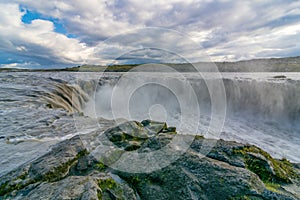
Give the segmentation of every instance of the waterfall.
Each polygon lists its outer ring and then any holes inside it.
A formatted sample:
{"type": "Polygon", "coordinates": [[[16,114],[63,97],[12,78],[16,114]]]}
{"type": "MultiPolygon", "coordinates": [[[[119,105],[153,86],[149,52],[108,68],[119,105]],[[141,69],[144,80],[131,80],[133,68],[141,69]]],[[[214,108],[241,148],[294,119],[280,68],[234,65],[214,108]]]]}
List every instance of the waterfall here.
{"type": "MultiPolygon", "coordinates": [[[[267,79],[263,80],[257,79],[240,79],[224,77],[223,81],[226,94],[226,105],[227,115],[236,114],[251,115],[281,122],[294,123],[300,119],[300,81],[287,79],[267,79]]],[[[139,110],[142,116],[153,105],[160,104],[164,107],[169,114],[176,112],[180,114],[180,108],[177,94],[173,94],[168,88],[161,87],[156,84],[148,84],[136,89],[130,98],[129,107],[128,109],[134,111],[132,115],[137,115],[139,110]]],[[[91,107],[96,108],[97,115],[104,117],[112,118],[111,111],[111,103],[114,90],[117,86],[119,93],[131,87],[137,87],[134,85],[119,85],[116,80],[103,82],[98,86],[94,99],[89,99],[96,105],[92,106],[87,103],[87,107],[83,111],[89,116],[91,112],[91,107]]],[[[211,112],[211,97],[207,87],[207,83],[216,81],[213,79],[200,79],[191,77],[183,81],[187,81],[182,85],[190,84],[197,97],[201,112],[203,111],[207,113],[211,112]]],[[[159,79],[164,79],[172,84],[176,84],[177,79],[169,76],[159,75],[155,77],[142,74],[136,77],[145,82],[149,81],[154,82],[159,79]]],[[[183,88],[178,88],[180,95],[184,95],[186,99],[190,98],[191,94],[183,88]]],[[[119,99],[120,103],[123,101],[119,99]]]]}
{"type": "Polygon", "coordinates": [[[47,102],[47,106],[51,108],[61,108],[68,111],[69,112],[78,112],[82,114],[85,103],[87,103],[90,99],[93,93],[96,89],[98,83],[94,80],[90,81],[78,81],[77,84],[59,83],[55,83],[53,84],[51,89],[47,92],[46,91],[45,95],[41,97],[47,102]]]}

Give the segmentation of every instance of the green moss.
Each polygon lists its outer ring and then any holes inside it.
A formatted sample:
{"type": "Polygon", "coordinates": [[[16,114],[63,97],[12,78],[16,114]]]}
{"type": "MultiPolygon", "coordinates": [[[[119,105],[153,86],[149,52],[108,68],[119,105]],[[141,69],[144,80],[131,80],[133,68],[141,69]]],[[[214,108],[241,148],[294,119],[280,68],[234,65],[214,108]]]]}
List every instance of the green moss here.
{"type": "Polygon", "coordinates": [[[293,168],[292,164],[287,160],[286,159],[278,160],[273,158],[266,152],[259,148],[252,145],[247,145],[242,148],[236,149],[233,150],[233,153],[242,155],[243,156],[245,161],[246,167],[247,168],[258,175],[264,183],[291,183],[291,178],[295,178],[297,175],[293,168]],[[250,152],[258,154],[259,154],[265,157],[269,162],[275,173],[275,175],[270,172],[263,164],[261,160],[252,158],[247,154],[250,152]]]}
{"type": "Polygon", "coordinates": [[[99,179],[98,184],[101,190],[101,192],[98,192],[98,199],[102,199],[102,198],[106,199],[107,195],[110,198],[112,194],[114,200],[115,199],[124,199],[123,196],[123,191],[121,187],[111,178],[107,178],[109,179],[100,180],[99,179]]]}
{"type": "Polygon", "coordinates": [[[28,175],[28,173],[27,172],[22,174],[16,178],[11,181],[6,182],[0,186],[0,196],[6,195],[15,190],[19,190],[24,188],[29,185],[32,184],[42,181],[55,181],[60,179],[68,171],[70,166],[77,160],[88,153],[87,150],[82,150],[84,151],[79,152],[75,158],[67,162],[56,168],[52,171],[47,173],[43,176],[38,178],[26,181],[21,181],[17,183],[13,183],[19,179],[24,180],[25,180],[28,175]]]}
{"type": "Polygon", "coordinates": [[[134,186],[138,184],[140,181],[139,177],[137,176],[133,176],[131,180],[130,179],[130,184],[134,186]]]}
{"type": "Polygon", "coordinates": [[[280,191],[279,192],[280,186],[279,184],[267,182],[268,183],[265,183],[266,188],[271,191],[274,192],[279,193],[280,191]]]}
{"type": "Polygon", "coordinates": [[[107,166],[100,162],[96,164],[95,163],[95,168],[101,171],[105,170],[107,167],[107,166]]]}
{"type": "Polygon", "coordinates": [[[196,135],[195,138],[195,140],[200,140],[204,139],[204,136],[200,135],[196,135]]]}
{"type": "Polygon", "coordinates": [[[32,183],[34,181],[30,181],[26,183],[25,184],[20,181],[16,183],[15,182],[19,180],[26,180],[24,179],[28,176],[28,172],[26,172],[22,174],[21,175],[14,179],[10,182],[6,182],[0,186],[0,196],[2,196],[6,194],[15,190],[18,190],[23,188],[32,183]]]}
{"type": "Polygon", "coordinates": [[[61,165],[55,168],[54,169],[54,170],[47,173],[41,178],[41,181],[55,181],[59,180],[64,177],[67,172],[68,172],[70,168],[74,163],[77,160],[81,157],[87,155],[88,153],[89,152],[85,149],[84,149],[77,154],[75,158],[68,161],[69,162],[64,163],[61,165]]]}
{"type": "Polygon", "coordinates": [[[251,171],[258,175],[263,182],[272,181],[273,181],[273,175],[264,165],[261,160],[257,159],[253,159],[246,157],[245,160],[246,167],[251,171]]]}
{"type": "Polygon", "coordinates": [[[108,189],[112,189],[117,187],[117,183],[111,178],[107,178],[109,179],[101,180],[99,181],[98,184],[102,191],[104,191],[108,189]]]}
{"type": "Polygon", "coordinates": [[[16,179],[22,179],[23,180],[28,176],[28,172],[26,172],[22,174],[16,179]]]}
{"type": "MultiPolygon", "coordinates": [[[[8,187],[8,182],[6,182],[0,186],[0,196],[2,196],[9,192],[11,191],[9,190],[8,191],[7,185],[8,187]]],[[[12,191],[14,190],[10,190],[12,191]]]]}
{"type": "Polygon", "coordinates": [[[75,161],[77,159],[73,159],[71,160],[67,161],[69,162],[64,163],[58,167],[54,168],[54,170],[52,171],[50,171],[44,175],[41,179],[41,181],[46,181],[50,182],[51,181],[55,181],[59,180],[64,177],[64,176],[68,171],[70,167],[75,161]]]}
{"type": "Polygon", "coordinates": [[[83,156],[88,155],[89,152],[85,149],[81,151],[76,155],[76,160],[83,156]]]}
{"type": "Polygon", "coordinates": [[[101,191],[97,191],[97,194],[98,200],[102,200],[102,195],[101,191]]]}
{"type": "Polygon", "coordinates": [[[26,182],[25,184],[21,182],[20,183],[12,184],[8,182],[5,183],[0,186],[0,196],[2,196],[6,195],[15,190],[19,190],[26,187],[27,186],[36,182],[33,180],[26,182]]]}
{"type": "Polygon", "coordinates": [[[173,135],[177,134],[177,132],[165,132],[168,134],[172,134],[173,135]]]}
{"type": "Polygon", "coordinates": [[[117,142],[123,141],[130,138],[129,137],[133,138],[132,137],[132,136],[125,134],[127,133],[121,132],[117,132],[113,134],[112,135],[109,139],[110,141],[114,143],[117,142]]]}

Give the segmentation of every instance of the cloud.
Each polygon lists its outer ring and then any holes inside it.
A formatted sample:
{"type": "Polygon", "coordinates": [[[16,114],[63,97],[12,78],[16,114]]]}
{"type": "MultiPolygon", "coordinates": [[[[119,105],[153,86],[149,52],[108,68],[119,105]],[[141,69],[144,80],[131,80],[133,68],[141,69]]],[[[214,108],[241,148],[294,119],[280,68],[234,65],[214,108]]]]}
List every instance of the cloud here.
{"type": "Polygon", "coordinates": [[[202,54],[206,53],[214,60],[236,60],[266,57],[295,56],[300,54],[299,40],[300,36],[300,2],[291,0],[265,1],[193,0],[182,1],[178,0],[161,1],[119,0],[105,1],[91,0],[83,1],[79,0],[51,1],[13,0],[9,2],[1,0],[2,16],[0,20],[0,51],[7,55],[0,56],[2,63],[6,63],[8,59],[14,57],[11,63],[28,62],[38,63],[42,66],[57,64],[74,64],[88,63],[103,64],[110,63],[120,53],[128,52],[139,50],[139,53],[132,53],[125,59],[119,59],[118,62],[129,62],[128,59],[139,62],[146,61],[162,62],[169,61],[177,61],[180,56],[186,57],[191,60],[199,60],[202,54]],[[146,27],[159,27],[174,30],[186,35],[186,40],[173,35],[177,34],[160,33],[156,35],[152,32],[147,33],[143,32],[136,35],[132,34],[133,30],[139,31],[146,27]],[[169,56],[173,53],[164,53],[158,58],[157,52],[141,51],[140,46],[151,47],[151,45],[171,50],[180,49],[178,56],[169,56]],[[30,24],[22,22],[22,16],[28,11],[37,13],[42,18],[32,20],[30,24]],[[191,38],[199,48],[189,48],[191,38]],[[64,31],[57,31],[58,24],[64,27],[64,31]],[[110,37],[116,37],[119,41],[110,41],[110,37]],[[123,36],[117,36],[124,33],[128,33],[123,36]]]}
{"type": "Polygon", "coordinates": [[[78,40],[73,38],[69,38],[62,34],[54,32],[54,24],[50,21],[37,19],[30,22],[30,24],[26,24],[21,21],[21,17],[26,13],[20,11],[18,4],[1,4],[2,11],[2,17],[0,23],[0,50],[6,53],[21,55],[25,57],[31,57],[35,60],[38,59],[43,60],[43,63],[82,63],[91,56],[93,52],[93,48],[78,40]]]}
{"type": "Polygon", "coordinates": [[[1,68],[34,68],[38,67],[36,68],[42,67],[37,63],[29,62],[25,62],[23,63],[14,63],[4,64],[0,64],[1,68]]]}

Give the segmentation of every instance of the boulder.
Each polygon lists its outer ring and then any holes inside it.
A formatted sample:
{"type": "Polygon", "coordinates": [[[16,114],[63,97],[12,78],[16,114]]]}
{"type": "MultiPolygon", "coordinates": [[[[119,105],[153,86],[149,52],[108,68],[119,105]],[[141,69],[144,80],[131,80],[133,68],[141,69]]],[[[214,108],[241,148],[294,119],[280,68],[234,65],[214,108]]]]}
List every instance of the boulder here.
{"type": "Polygon", "coordinates": [[[104,133],[110,141],[118,147],[126,151],[133,151],[139,149],[143,144],[145,142],[163,132],[165,133],[169,133],[176,134],[176,128],[168,128],[166,124],[167,123],[153,121],[151,120],[143,120],[141,123],[136,121],[132,121],[126,122],[114,127],[107,130],[104,133]]]}

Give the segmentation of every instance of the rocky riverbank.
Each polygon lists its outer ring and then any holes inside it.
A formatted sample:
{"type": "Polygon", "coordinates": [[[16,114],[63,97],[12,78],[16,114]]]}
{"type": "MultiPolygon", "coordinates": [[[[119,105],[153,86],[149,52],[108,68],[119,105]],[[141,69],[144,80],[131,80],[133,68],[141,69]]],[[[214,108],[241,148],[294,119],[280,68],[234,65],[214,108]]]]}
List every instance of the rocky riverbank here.
{"type": "MultiPolygon", "coordinates": [[[[54,146],[47,154],[8,173],[0,178],[0,199],[131,199],[245,199],[300,199],[300,190],[299,165],[290,163],[287,159],[278,160],[273,158],[266,152],[254,146],[220,140],[206,139],[200,136],[196,136],[188,149],[176,160],[167,166],[155,171],[140,173],[121,171],[110,167],[126,152],[135,152],[144,153],[153,152],[169,145],[173,139],[177,136],[176,129],[163,123],[146,120],[139,122],[130,121],[104,131],[95,131],[90,134],[75,137],[61,142],[54,146]],[[105,138],[112,143],[112,148],[119,151],[103,151],[103,156],[99,151],[95,154],[96,146],[95,141],[104,143],[105,138]],[[215,145],[205,157],[199,155],[202,147],[213,141],[215,145]]],[[[182,135],[180,139],[191,136],[182,135]]],[[[133,163],[127,162],[128,166],[133,163]]],[[[176,154],[176,148],[173,153],[176,154]]]]}

